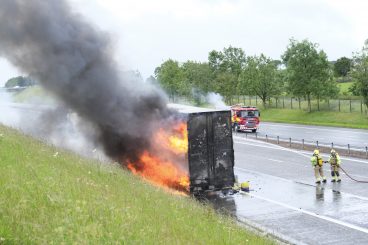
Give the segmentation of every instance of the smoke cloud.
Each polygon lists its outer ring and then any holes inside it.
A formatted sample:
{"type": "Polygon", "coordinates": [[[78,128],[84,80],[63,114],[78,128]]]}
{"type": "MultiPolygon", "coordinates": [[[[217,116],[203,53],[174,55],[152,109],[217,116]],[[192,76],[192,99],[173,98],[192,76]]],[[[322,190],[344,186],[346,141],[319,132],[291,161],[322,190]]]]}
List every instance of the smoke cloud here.
{"type": "MultiPolygon", "coordinates": [[[[69,5],[63,0],[1,0],[0,17],[0,55],[6,58],[21,71],[39,81],[43,87],[54,94],[68,108],[74,111],[80,119],[93,128],[94,132],[91,136],[102,145],[106,154],[115,160],[133,159],[149,146],[150,138],[161,120],[169,115],[166,105],[166,97],[161,91],[142,82],[133,81],[121,75],[117,64],[112,57],[114,52],[109,35],[97,29],[85,21],[83,17],[73,12],[69,5]]],[[[44,123],[49,119],[45,118],[44,123]]]]}

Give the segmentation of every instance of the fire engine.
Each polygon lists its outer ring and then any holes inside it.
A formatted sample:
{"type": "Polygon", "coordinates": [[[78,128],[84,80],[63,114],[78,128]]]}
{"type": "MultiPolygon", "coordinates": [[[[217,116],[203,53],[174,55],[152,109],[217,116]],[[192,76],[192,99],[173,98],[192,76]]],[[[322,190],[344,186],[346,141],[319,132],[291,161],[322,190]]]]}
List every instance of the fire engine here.
{"type": "Polygon", "coordinates": [[[258,130],[260,121],[260,113],[258,109],[258,108],[251,106],[247,106],[233,105],[235,106],[231,106],[232,120],[232,126],[234,131],[243,131],[252,130],[250,131],[255,132],[258,130]]]}

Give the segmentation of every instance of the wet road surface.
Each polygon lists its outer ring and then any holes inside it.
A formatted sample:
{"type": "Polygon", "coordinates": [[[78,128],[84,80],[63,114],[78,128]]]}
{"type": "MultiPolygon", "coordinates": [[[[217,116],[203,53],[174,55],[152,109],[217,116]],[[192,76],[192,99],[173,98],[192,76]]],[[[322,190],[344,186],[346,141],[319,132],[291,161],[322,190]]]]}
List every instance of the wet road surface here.
{"type": "MultiPolygon", "coordinates": [[[[368,244],[368,184],[357,183],[349,179],[342,173],[342,183],[331,183],[329,166],[324,165],[325,173],[329,181],[325,184],[318,185],[314,184],[314,174],[309,160],[311,153],[292,150],[257,141],[234,136],[235,164],[235,173],[240,181],[250,181],[251,191],[247,194],[237,194],[223,198],[218,198],[216,205],[232,211],[239,220],[254,226],[258,226],[270,233],[295,244],[368,244]]],[[[368,162],[356,159],[342,158],[342,166],[354,177],[368,181],[368,162]]]]}
{"type": "Polygon", "coordinates": [[[299,140],[304,139],[308,141],[317,141],[329,144],[332,142],[337,145],[345,145],[349,144],[353,146],[362,147],[368,146],[368,130],[360,129],[339,128],[335,127],[316,126],[300,125],[291,124],[275,123],[261,122],[259,132],[260,135],[264,135],[279,136],[283,138],[290,138],[299,140]]]}

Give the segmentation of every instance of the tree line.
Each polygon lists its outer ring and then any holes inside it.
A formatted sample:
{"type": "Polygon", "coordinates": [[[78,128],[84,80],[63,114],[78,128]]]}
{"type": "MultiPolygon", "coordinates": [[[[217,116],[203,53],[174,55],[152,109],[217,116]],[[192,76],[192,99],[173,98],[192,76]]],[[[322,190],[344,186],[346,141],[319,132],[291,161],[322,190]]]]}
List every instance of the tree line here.
{"type": "Polygon", "coordinates": [[[209,92],[215,92],[221,94],[229,104],[233,95],[250,95],[260,97],[265,108],[270,98],[285,95],[289,95],[296,98],[303,98],[308,101],[310,111],[312,98],[324,99],[337,97],[339,90],[335,81],[339,78],[346,81],[346,77],[356,81],[351,92],[364,98],[364,102],[368,107],[368,41],[366,41],[361,51],[355,53],[352,59],[342,57],[335,62],[329,62],[326,54],[317,44],[306,39],[301,41],[291,39],[280,60],[274,60],[264,54],[247,56],[242,48],[229,46],[220,51],[214,50],[210,51],[206,62],[187,61],[182,63],[172,59],[168,59],[155,69],[154,74],[157,81],[164,90],[171,96],[187,96],[195,99],[200,94],[205,94],[209,92]]]}

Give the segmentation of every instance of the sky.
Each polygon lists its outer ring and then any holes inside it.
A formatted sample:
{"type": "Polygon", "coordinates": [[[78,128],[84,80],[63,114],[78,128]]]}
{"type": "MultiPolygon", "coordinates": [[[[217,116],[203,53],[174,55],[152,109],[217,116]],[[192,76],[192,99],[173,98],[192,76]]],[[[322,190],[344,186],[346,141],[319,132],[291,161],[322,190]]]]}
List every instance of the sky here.
{"type": "MultiPolygon", "coordinates": [[[[302,40],[306,39],[319,44],[319,48],[327,53],[329,60],[335,60],[343,56],[352,57],[352,53],[360,50],[368,36],[368,18],[365,13],[368,8],[368,1],[360,0],[266,0],[136,0],[67,0],[74,11],[80,13],[97,28],[109,34],[116,50],[115,56],[122,70],[139,70],[144,78],[154,74],[154,69],[169,58],[184,62],[188,60],[199,61],[207,61],[208,53],[213,50],[221,50],[226,47],[232,46],[242,48],[247,55],[258,55],[262,53],[274,59],[279,59],[285,51],[290,39],[302,40]]],[[[19,71],[5,60],[0,57],[0,86],[3,86],[7,79],[20,75],[27,75],[19,71]]]]}

